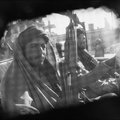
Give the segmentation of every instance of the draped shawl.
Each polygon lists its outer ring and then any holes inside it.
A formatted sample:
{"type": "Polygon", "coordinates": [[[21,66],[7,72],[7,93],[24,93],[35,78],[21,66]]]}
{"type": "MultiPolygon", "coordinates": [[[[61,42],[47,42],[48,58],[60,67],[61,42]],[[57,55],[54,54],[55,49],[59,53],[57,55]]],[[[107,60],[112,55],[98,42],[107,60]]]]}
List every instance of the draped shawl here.
{"type": "Polygon", "coordinates": [[[40,36],[44,34],[34,27],[29,27],[31,28],[28,28],[19,35],[19,36],[13,44],[11,42],[11,47],[13,51],[14,55],[13,57],[13,61],[10,66],[5,75],[4,79],[3,79],[1,84],[2,84],[1,93],[2,91],[2,105],[5,111],[12,114],[18,113],[19,114],[18,106],[20,105],[27,106],[30,108],[34,108],[37,112],[41,112],[55,107],[56,103],[60,100],[61,88],[60,90],[61,85],[60,82],[59,77],[56,70],[56,62],[55,55],[53,49],[49,43],[48,41],[47,46],[48,46],[47,53],[46,62],[48,66],[47,69],[50,73],[48,76],[50,77],[52,81],[48,80],[44,73],[43,74],[42,72],[40,77],[34,70],[26,59],[23,53],[24,53],[24,47],[22,47],[31,41],[31,39],[32,39],[40,36]],[[53,90],[54,86],[53,88],[54,85],[56,89],[53,90]],[[49,69],[50,66],[51,67],[50,72],[49,69]],[[53,84],[49,83],[53,81],[53,84]],[[26,102],[27,100],[27,104],[26,102]]]}

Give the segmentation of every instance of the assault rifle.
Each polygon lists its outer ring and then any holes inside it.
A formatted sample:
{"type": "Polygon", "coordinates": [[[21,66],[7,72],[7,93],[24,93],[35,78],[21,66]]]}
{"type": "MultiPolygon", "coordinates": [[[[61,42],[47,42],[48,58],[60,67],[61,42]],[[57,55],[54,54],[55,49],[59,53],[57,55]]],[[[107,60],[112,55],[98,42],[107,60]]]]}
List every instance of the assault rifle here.
{"type": "Polygon", "coordinates": [[[65,59],[63,69],[64,69],[63,71],[64,75],[63,76],[64,80],[64,84],[65,96],[66,102],[68,105],[73,104],[75,103],[78,93],[78,91],[76,91],[75,82],[76,84],[77,78],[77,56],[78,58],[77,49],[77,31],[76,33],[77,28],[79,25],[83,26],[81,22],[79,20],[76,14],[74,14],[70,12],[69,12],[65,15],[68,16],[70,19],[70,23],[66,29],[66,33],[65,50],[65,59]]]}

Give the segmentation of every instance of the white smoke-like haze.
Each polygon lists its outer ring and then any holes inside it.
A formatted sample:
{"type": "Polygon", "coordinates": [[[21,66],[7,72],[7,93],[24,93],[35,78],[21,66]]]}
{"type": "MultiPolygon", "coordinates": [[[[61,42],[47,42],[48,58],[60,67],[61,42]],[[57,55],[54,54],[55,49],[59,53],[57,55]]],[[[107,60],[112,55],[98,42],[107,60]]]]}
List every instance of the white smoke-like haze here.
{"type": "MultiPolygon", "coordinates": [[[[96,39],[100,38],[103,40],[105,48],[105,53],[113,54],[117,52],[120,47],[120,18],[118,18],[118,15],[110,9],[106,7],[102,6],[102,7],[96,9],[91,7],[86,9],[78,9],[71,11],[77,15],[80,22],[84,22],[86,30],[88,47],[89,52],[95,51],[94,50],[94,45],[96,41],[96,39]],[[91,27],[89,26],[92,25],[91,27]],[[92,32],[91,30],[92,28],[92,32]]],[[[67,11],[62,12],[64,13],[52,13],[48,15],[45,16],[47,17],[36,18],[36,21],[38,21],[42,18],[43,21],[45,26],[52,26],[50,29],[48,28],[44,30],[48,33],[50,33],[50,30],[53,37],[52,43],[53,42],[57,43],[56,42],[56,39],[59,41],[64,42],[65,40],[66,27],[69,25],[70,19],[65,15],[64,15],[67,11]],[[58,35],[58,38],[55,37],[58,35]]],[[[28,22],[30,20],[27,20],[27,24],[28,22]]],[[[35,21],[35,19],[32,20],[35,21]]],[[[24,21],[23,22],[24,24],[24,21]]]]}
{"type": "MultiPolygon", "coordinates": [[[[79,18],[80,22],[84,22],[85,23],[86,33],[89,33],[89,24],[93,24],[94,31],[101,31],[98,33],[96,33],[93,35],[96,40],[98,36],[99,37],[103,39],[105,48],[106,48],[106,52],[112,53],[116,53],[116,52],[120,47],[120,35],[119,37],[120,29],[120,19],[118,17],[117,13],[114,12],[110,9],[106,7],[102,6],[102,7],[96,9],[91,7],[92,8],[84,9],[78,9],[71,11],[76,14],[77,14],[78,18],[79,18]]],[[[50,23],[55,25],[55,28],[52,28],[51,31],[59,35],[65,34],[65,28],[68,26],[69,22],[69,18],[66,16],[62,15],[58,13],[52,13],[51,15],[47,15],[46,18],[43,18],[43,22],[44,21],[46,25],[48,25],[48,21],[50,21],[50,23]]],[[[88,36],[87,34],[89,46],[91,45],[90,42],[93,41],[95,42],[95,39],[94,41],[92,37],[91,39],[89,34],[88,36]]]]}

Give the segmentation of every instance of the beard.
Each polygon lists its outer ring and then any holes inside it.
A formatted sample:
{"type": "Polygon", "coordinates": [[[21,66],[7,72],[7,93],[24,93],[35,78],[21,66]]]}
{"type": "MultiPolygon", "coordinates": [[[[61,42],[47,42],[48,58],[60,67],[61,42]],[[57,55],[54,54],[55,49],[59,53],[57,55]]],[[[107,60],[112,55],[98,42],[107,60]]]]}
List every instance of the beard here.
{"type": "Polygon", "coordinates": [[[78,45],[78,49],[84,50],[85,48],[85,46],[81,46],[83,45],[79,46],[78,45]]]}
{"type": "Polygon", "coordinates": [[[30,65],[35,68],[36,67],[42,66],[44,63],[45,57],[35,56],[37,57],[33,57],[29,58],[29,60],[28,61],[30,65]]]}

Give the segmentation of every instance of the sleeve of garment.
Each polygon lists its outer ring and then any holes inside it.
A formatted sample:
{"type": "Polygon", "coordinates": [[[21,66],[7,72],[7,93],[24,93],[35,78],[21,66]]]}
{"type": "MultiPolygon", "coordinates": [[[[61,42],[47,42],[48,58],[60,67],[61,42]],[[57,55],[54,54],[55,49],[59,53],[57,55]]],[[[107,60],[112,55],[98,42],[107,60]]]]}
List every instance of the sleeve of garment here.
{"type": "MultiPolygon", "coordinates": [[[[113,78],[109,78],[108,80],[104,80],[104,81],[99,80],[96,82],[89,85],[89,87],[94,94],[95,95],[96,93],[96,96],[93,97],[96,97],[101,96],[109,93],[113,93],[118,94],[119,92],[119,87],[118,80],[117,80],[113,78]]],[[[89,96],[89,95],[87,96],[92,97],[94,96],[89,96]]]]}
{"type": "Polygon", "coordinates": [[[88,54],[89,57],[91,57],[91,62],[96,65],[100,62],[94,57],[85,49],[84,52],[85,50],[86,54],[88,54]]]}
{"type": "Polygon", "coordinates": [[[79,76],[78,74],[78,78],[76,84],[76,85],[80,85],[78,86],[83,87],[87,86],[92,83],[97,81],[98,80],[107,72],[112,68],[110,67],[104,63],[100,63],[94,68],[96,69],[94,69],[88,73],[84,74],[85,75],[81,75],[79,76]]]}
{"type": "Polygon", "coordinates": [[[82,50],[79,50],[78,53],[80,60],[83,64],[85,66],[85,70],[86,69],[89,71],[93,70],[99,62],[96,60],[98,59],[96,59],[91,55],[90,55],[86,49],[82,50]]]}
{"type": "Polygon", "coordinates": [[[95,82],[90,84],[90,85],[85,88],[84,87],[80,93],[81,99],[78,100],[82,100],[86,103],[87,102],[91,102],[95,100],[99,100],[100,98],[104,98],[109,97],[118,96],[119,94],[120,78],[118,81],[118,79],[110,78],[109,80],[105,80],[103,81],[99,80],[95,82]]]}

